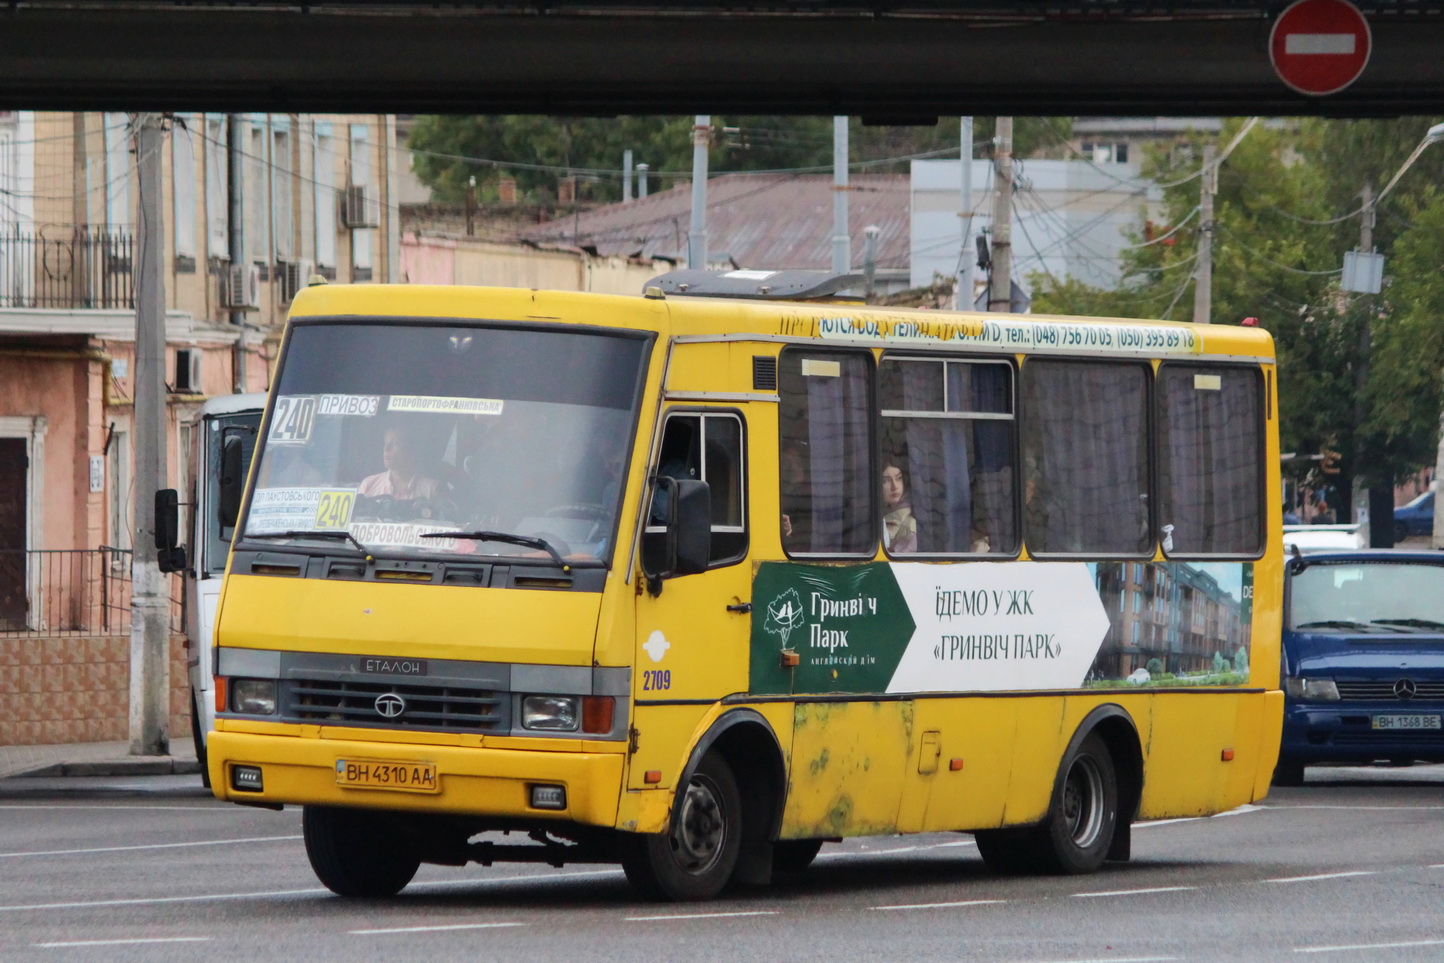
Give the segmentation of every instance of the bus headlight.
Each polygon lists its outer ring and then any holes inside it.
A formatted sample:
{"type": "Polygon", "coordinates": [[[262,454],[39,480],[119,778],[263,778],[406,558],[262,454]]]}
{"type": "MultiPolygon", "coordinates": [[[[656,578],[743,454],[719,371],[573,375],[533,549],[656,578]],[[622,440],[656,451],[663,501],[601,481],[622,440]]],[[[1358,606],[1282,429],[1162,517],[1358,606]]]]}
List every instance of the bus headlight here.
{"type": "Polygon", "coordinates": [[[562,731],[575,731],[579,724],[579,699],[573,696],[531,695],[523,698],[521,718],[523,728],[535,730],[562,731]]]}
{"type": "Polygon", "coordinates": [[[1286,692],[1295,698],[1316,701],[1339,701],[1340,697],[1335,681],[1331,679],[1296,677],[1285,677],[1284,682],[1286,692]]]}
{"type": "Polygon", "coordinates": [[[277,689],[275,680],[242,679],[233,679],[230,683],[230,708],[232,712],[255,715],[271,715],[277,712],[277,689]]]}

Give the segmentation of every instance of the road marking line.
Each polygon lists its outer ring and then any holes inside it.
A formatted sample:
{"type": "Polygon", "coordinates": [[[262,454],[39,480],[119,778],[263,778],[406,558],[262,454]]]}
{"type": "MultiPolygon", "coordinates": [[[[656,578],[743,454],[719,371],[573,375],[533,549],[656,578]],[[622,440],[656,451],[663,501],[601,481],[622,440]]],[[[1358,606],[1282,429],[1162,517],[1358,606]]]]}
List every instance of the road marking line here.
{"type": "Polygon", "coordinates": [[[80,941],[54,942],[32,944],[40,948],[57,948],[147,944],[190,942],[204,942],[212,940],[207,937],[169,937],[165,938],[144,938],[80,941]]]}
{"type": "Polygon", "coordinates": [[[1376,875],[1379,871],[1347,871],[1342,872],[1292,877],[1266,879],[1261,882],[1267,883],[1285,883],[1326,880],[1348,877],[1376,875]]]}
{"type": "Polygon", "coordinates": [[[1197,886],[1170,886],[1168,887],[1157,887],[1126,890],[1076,893],[1071,895],[1075,898],[1092,898],[1139,895],[1148,894],[1197,890],[1197,886]]]}
{"type": "Polygon", "coordinates": [[[984,905],[1004,904],[1007,900],[998,900],[988,899],[984,900],[958,901],[933,903],[884,905],[869,907],[869,909],[879,911],[909,910],[964,907],[984,905]]]}
{"type": "Polygon", "coordinates": [[[1383,943],[1294,948],[1295,953],[1314,953],[1337,952],[1390,948],[1400,948],[1444,945],[1444,940],[1438,939],[1431,940],[1407,941],[1383,943]]]}
{"type": "Polygon", "coordinates": [[[632,917],[624,917],[625,921],[633,922],[652,921],[677,921],[699,919],[722,918],[773,915],[778,915],[778,911],[738,911],[734,912],[724,912],[664,915],[632,917]]]}
{"type": "Polygon", "coordinates": [[[0,853],[0,859],[7,858],[75,855],[162,849],[183,848],[232,844],[298,840],[304,838],[299,834],[282,836],[243,838],[172,843],[49,851],[27,851],[7,853],[0,853]]]}
{"type": "Polygon", "coordinates": [[[235,815],[229,807],[222,805],[191,805],[183,806],[139,805],[125,806],[118,801],[112,805],[84,804],[67,805],[59,804],[8,804],[0,803],[0,810],[99,810],[116,811],[143,810],[208,812],[219,815],[235,815]]]}
{"type": "Polygon", "coordinates": [[[1357,811],[1433,811],[1444,810],[1444,805],[1397,806],[1379,805],[1366,805],[1354,806],[1319,804],[1302,804],[1298,805],[1271,805],[1263,808],[1275,810],[1334,810],[1357,811]]]}
{"type": "MultiPolygon", "coordinates": [[[[304,889],[203,895],[154,897],[40,904],[0,905],[0,912],[72,909],[86,909],[114,906],[134,906],[177,903],[234,900],[262,900],[283,897],[330,894],[330,890],[322,887],[304,889]]],[[[554,880],[613,875],[621,876],[621,869],[611,870],[583,871],[570,873],[530,874],[479,879],[441,880],[410,884],[409,890],[442,889],[491,885],[521,881],[554,880]]]]}
{"type": "Polygon", "coordinates": [[[491,928],[518,927],[529,925],[522,922],[488,922],[482,923],[420,926],[391,928],[364,929],[347,931],[353,935],[368,935],[410,933],[491,928]]]}

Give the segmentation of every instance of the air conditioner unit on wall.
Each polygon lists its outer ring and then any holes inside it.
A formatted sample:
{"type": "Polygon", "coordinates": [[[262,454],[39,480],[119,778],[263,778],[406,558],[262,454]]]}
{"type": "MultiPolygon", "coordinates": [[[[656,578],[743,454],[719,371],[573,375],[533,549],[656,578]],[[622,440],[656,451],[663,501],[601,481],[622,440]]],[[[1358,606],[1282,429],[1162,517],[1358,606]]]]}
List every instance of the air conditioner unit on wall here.
{"type": "Polygon", "coordinates": [[[313,261],[303,260],[284,260],[279,263],[280,298],[283,303],[289,304],[296,296],[309,282],[310,277],[315,270],[313,261]]]}
{"type": "Polygon", "coordinates": [[[202,352],[198,349],[177,349],[172,391],[179,394],[202,394],[202,352]]]}
{"type": "Polygon", "coordinates": [[[352,185],[346,187],[341,197],[341,215],[342,225],[349,229],[374,228],[378,226],[378,215],[375,209],[375,200],[371,195],[371,188],[367,185],[352,185]]]}
{"type": "Polygon", "coordinates": [[[257,265],[248,263],[230,264],[227,275],[227,289],[225,293],[225,302],[228,309],[253,310],[260,308],[260,271],[257,265]]]}

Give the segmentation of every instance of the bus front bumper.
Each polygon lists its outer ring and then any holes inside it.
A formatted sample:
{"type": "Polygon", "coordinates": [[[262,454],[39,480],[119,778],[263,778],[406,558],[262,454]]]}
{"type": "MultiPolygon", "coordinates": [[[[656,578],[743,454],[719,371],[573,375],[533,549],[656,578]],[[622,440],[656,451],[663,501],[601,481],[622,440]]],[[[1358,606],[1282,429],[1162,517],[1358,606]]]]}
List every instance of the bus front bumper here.
{"type": "Polygon", "coordinates": [[[622,753],[538,751],[307,738],[238,732],[212,731],[207,749],[213,790],[218,799],[253,805],[295,804],[340,806],[480,816],[527,820],[559,820],[606,827],[615,826],[625,757],[622,753]],[[405,767],[434,766],[435,789],[359,788],[342,784],[338,769],[357,760],[405,767]],[[563,787],[566,805],[558,809],[532,807],[532,786],[563,787]],[[259,790],[237,788],[236,767],[259,771],[259,790]]]}

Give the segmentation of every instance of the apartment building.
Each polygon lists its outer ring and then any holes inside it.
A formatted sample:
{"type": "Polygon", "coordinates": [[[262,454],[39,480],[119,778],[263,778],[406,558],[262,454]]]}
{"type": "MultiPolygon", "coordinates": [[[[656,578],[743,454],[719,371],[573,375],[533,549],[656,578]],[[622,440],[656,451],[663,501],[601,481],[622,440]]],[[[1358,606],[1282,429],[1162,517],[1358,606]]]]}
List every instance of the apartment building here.
{"type": "MultiPolygon", "coordinates": [[[[131,480],[138,182],[132,117],[124,113],[0,112],[0,683],[0,745],[125,737],[131,511],[136,496],[131,480]]],[[[344,282],[392,280],[401,259],[393,190],[398,164],[394,119],[379,115],[189,114],[169,116],[162,146],[168,473],[172,484],[185,491],[191,415],[208,396],[267,388],[288,302],[313,274],[344,282]]],[[[171,684],[186,680],[183,661],[171,684]]]]}

